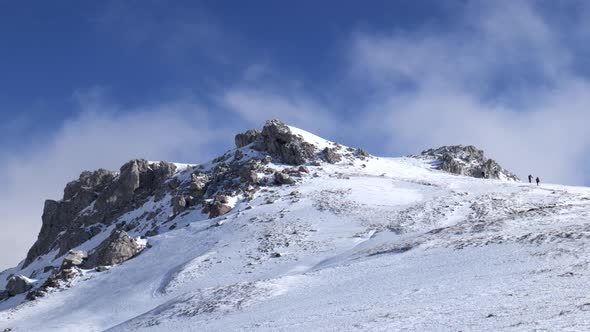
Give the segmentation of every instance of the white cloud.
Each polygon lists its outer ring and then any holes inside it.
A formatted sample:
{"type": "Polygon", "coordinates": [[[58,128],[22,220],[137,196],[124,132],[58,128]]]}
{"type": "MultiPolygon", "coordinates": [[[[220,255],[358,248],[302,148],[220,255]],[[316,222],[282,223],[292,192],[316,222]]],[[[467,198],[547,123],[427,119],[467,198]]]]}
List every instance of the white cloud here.
{"type": "Polygon", "coordinates": [[[364,127],[379,131],[387,146],[386,151],[410,153],[433,146],[449,144],[474,144],[486,150],[488,154],[524,177],[531,172],[548,181],[561,183],[578,184],[590,181],[590,177],[578,162],[590,151],[590,134],[585,125],[590,119],[586,106],[590,100],[589,81],[577,73],[573,66],[575,50],[563,41],[568,32],[552,28],[543,16],[528,2],[504,2],[482,3],[478,2],[467,7],[459,16],[458,28],[444,33],[432,30],[410,33],[398,32],[387,35],[355,33],[351,55],[353,74],[356,84],[367,84],[377,91],[365,115],[364,127]]]}

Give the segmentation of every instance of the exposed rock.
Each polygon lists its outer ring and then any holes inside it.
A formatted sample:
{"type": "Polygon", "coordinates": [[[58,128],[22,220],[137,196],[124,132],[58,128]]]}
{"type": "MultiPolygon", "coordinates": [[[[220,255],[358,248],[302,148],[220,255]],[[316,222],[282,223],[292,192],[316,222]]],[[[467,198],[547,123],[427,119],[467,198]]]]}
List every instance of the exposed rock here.
{"type": "Polygon", "coordinates": [[[6,286],[6,291],[8,292],[10,296],[13,296],[24,293],[31,289],[31,287],[32,289],[31,280],[26,277],[21,275],[17,275],[10,278],[6,286]]]}
{"type": "Polygon", "coordinates": [[[272,156],[268,155],[267,155],[262,159],[262,163],[266,165],[271,163],[272,161],[272,156]]]}
{"type": "Polygon", "coordinates": [[[244,156],[243,152],[241,150],[237,149],[238,150],[235,150],[234,156],[234,160],[241,160],[244,156]]]}
{"type": "Polygon", "coordinates": [[[56,267],[52,266],[46,266],[45,268],[44,266],[43,273],[45,273],[55,270],[56,267]]]}
{"type": "Polygon", "coordinates": [[[110,270],[110,267],[108,266],[104,266],[100,265],[95,268],[95,271],[100,272],[102,272],[110,270]]]}
{"type": "Polygon", "coordinates": [[[70,250],[66,256],[64,258],[61,267],[62,269],[66,269],[81,265],[88,256],[88,253],[84,251],[80,250],[70,250]]]}
{"type": "Polygon", "coordinates": [[[143,247],[137,244],[137,242],[121,229],[115,229],[108,238],[101,243],[94,251],[89,254],[88,258],[84,264],[84,268],[92,268],[103,265],[104,266],[119,264],[135,256],[142,251],[143,247]]]}
{"type": "Polygon", "coordinates": [[[340,162],[342,159],[341,155],[337,153],[335,148],[330,148],[326,147],[322,152],[323,152],[323,156],[325,159],[327,161],[332,164],[334,164],[340,162]]]}
{"type": "Polygon", "coordinates": [[[258,180],[258,175],[255,169],[255,166],[250,164],[246,164],[240,168],[238,172],[241,180],[248,183],[256,183],[258,180]]]}
{"type": "Polygon", "coordinates": [[[306,166],[302,165],[300,167],[299,165],[298,171],[301,173],[309,173],[309,169],[306,166]]]}
{"type": "Polygon", "coordinates": [[[187,205],[187,201],[184,196],[176,196],[172,198],[173,214],[177,215],[186,209],[187,205]]]}
{"type": "Polygon", "coordinates": [[[122,166],[118,176],[113,172],[102,170],[91,172],[82,172],[78,180],[68,183],[64,191],[64,199],[60,201],[46,200],[42,218],[42,226],[37,240],[28,253],[23,266],[28,266],[34,259],[59,247],[58,255],[63,255],[70,249],[81,244],[100,232],[101,227],[87,227],[95,224],[109,225],[119,216],[128,211],[132,210],[146,201],[150,195],[160,196],[168,188],[162,184],[176,173],[176,165],[167,162],[151,163],[142,159],[130,161],[122,166]]]}
{"type": "Polygon", "coordinates": [[[260,134],[261,133],[256,130],[252,129],[243,133],[237,134],[235,137],[235,143],[237,148],[240,148],[248,145],[254,142],[260,134]]]}
{"type": "Polygon", "coordinates": [[[227,213],[231,210],[231,206],[228,205],[229,201],[228,197],[224,195],[219,195],[214,198],[214,199],[212,203],[209,207],[209,218],[213,218],[218,217],[227,213]]]}
{"type": "Polygon", "coordinates": [[[262,131],[256,138],[253,149],[260,151],[265,151],[272,155],[276,156],[284,163],[295,165],[300,165],[309,161],[313,156],[315,152],[315,146],[307,142],[300,136],[293,134],[288,126],[278,120],[268,120],[262,131]]]}
{"type": "Polygon", "coordinates": [[[189,187],[191,191],[195,196],[199,197],[203,195],[206,189],[209,178],[206,174],[197,174],[193,173],[191,176],[191,181],[189,187]]]}
{"type": "Polygon", "coordinates": [[[517,176],[501,167],[498,163],[491,159],[486,158],[483,151],[478,149],[473,146],[465,146],[459,145],[457,146],[445,146],[435,149],[431,149],[424,151],[419,155],[412,157],[429,160],[432,160],[433,167],[450,173],[469,176],[479,178],[492,178],[496,179],[501,178],[514,181],[519,181],[517,176]]]}
{"type": "Polygon", "coordinates": [[[285,173],[279,172],[275,172],[274,177],[275,183],[276,183],[280,185],[289,184],[293,184],[296,182],[295,181],[292,177],[285,173]]]}
{"type": "Polygon", "coordinates": [[[357,148],[356,151],[355,155],[358,157],[363,157],[365,158],[370,157],[370,154],[364,150],[360,148],[357,148]]]}
{"type": "Polygon", "coordinates": [[[10,293],[6,290],[1,290],[0,293],[0,301],[2,301],[8,298],[9,296],[10,298],[10,293]]]}
{"type": "Polygon", "coordinates": [[[114,172],[103,169],[98,170],[93,172],[87,171],[83,171],[80,175],[78,180],[69,182],[66,186],[64,190],[63,200],[69,200],[73,198],[80,193],[83,189],[87,189],[100,192],[104,190],[108,184],[110,184],[117,174],[114,172]]]}

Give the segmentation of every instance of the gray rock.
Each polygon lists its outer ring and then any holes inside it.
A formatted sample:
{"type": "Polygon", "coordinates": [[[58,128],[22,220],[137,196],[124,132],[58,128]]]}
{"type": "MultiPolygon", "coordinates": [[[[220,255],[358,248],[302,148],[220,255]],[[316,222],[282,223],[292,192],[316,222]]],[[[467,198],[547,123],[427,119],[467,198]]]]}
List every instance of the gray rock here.
{"type": "Polygon", "coordinates": [[[8,282],[6,286],[6,291],[8,292],[10,296],[13,296],[24,293],[31,289],[33,287],[32,286],[29,282],[28,278],[25,277],[21,275],[16,275],[18,276],[14,276],[8,280],[8,282]]]}
{"type": "Polygon", "coordinates": [[[96,272],[102,272],[110,270],[110,267],[106,266],[99,265],[101,266],[97,266],[95,269],[96,272]]]}
{"type": "Polygon", "coordinates": [[[262,163],[266,165],[270,164],[273,161],[272,156],[268,155],[267,155],[262,159],[262,163]]]}
{"type": "Polygon", "coordinates": [[[479,178],[493,178],[497,179],[502,177],[510,180],[519,181],[517,176],[501,167],[495,160],[486,158],[483,151],[478,149],[473,146],[466,146],[458,145],[456,146],[445,146],[435,149],[431,149],[424,151],[420,154],[412,157],[429,160],[431,160],[434,168],[454,174],[463,175],[479,178]]]}
{"type": "Polygon", "coordinates": [[[193,173],[192,175],[191,173],[191,181],[189,185],[189,187],[191,191],[195,196],[199,197],[203,195],[206,189],[207,185],[209,181],[209,177],[205,174],[197,174],[193,173]]]}
{"type": "Polygon", "coordinates": [[[210,207],[209,214],[209,218],[214,218],[218,217],[227,213],[231,210],[231,206],[222,203],[216,202],[210,207]]]}
{"type": "Polygon", "coordinates": [[[1,292],[0,290],[0,301],[2,301],[10,297],[10,293],[6,290],[2,290],[1,292]]]}
{"type": "Polygon", "coordinates": [[[187,205],[187,201],[184,196],[175,196],[171,200],[173,208],[173,215],[177,215],[186,209],[187,205]]]}
{"type": "Polygon", "coordinates": [[[285,173],[280,172],[276,172],[274,173],[274,177],[275,183],[276,183],[280,185],[289,184],[293,184],[296,182],[295,181],[292,177],[285,173]]]}
{"type": "Polygon", "coordinates": [[[246,164],[240,168],[238,172],[241,180],[248,183],[256,183],[258,180],[258,175],[256,171],[254,166],[250,164],[246,164]]]}
{"type": "Polygon", "coordinates": [[[88,253],[84,251],[80,250],[70,250],[66,256],[64,257],[61,268],[66,269],[81,265],[85,260],[88,256],[88,253]]]}
{"type": "Polygon", "coordinates": [[[219,195],[214,198],[214,199],[208,210],[209,214],[209,218],[213,218],[218,217],[227,213],[231,210],[231,207],[227,204],[229,203],[229,199],[227,196],[223,195],[219,195]]]}
{"type": "Polygon", "coordinates": [[[51,272],[51,271],[55,270],[56,267],[52,266],[45,266],[43,270],[43,273],[51,272]]]}
{"type": "Polygon", "coordinates": [[[130,237],[127,233],[119,229],[115,229],[108,238],[101,243],[95,250],[91,252],[83,266],[85,268],[94,268],[98,266],[107,266],[119,264],[135,256],[142,251],[143,247],[139,246],[134,239],[130,237]]]}
{"type": "Polygon", "coordinates": [[[315,146],[303,140],[303,138],[292,133],[288,126],[278,120],[268,120],[262,131],[257,137],[253,147],[257,151],[266,151],[270,154],[278,157],[284,163],[295,165],[300,165],[305,163],[313,157],[315,152],[315,146]]]}
{"type": "Polygon", "coordinates": [[[109,225],[119,216],[134,209],[145,202],[150,196],[163,197],[162,193],[168,190],[168,186],[162,185],[176,173],[176,167],[173,163],[162,162],[151,164],[147,161],[142,159],[130,161],[122,166],[118,175],[114,172],[103,170],[93,172],[83,171],[78,180],[68,183],[64,191],[64,199],[60,201],[46,200],[42,218],[42,226],[37,240],[28,253],[23,266],[26,267],[38,257],[49,252],[54,249],[59,248],[58,255],[62,255],[99,233],[101,229],[100,225],[109,225]]]}
{"type": "Polygon", "coordinates": [[[235,143],[237,148],[241,148],[250,144],[254,142],[260,134],[257,130],[252,129],[243,133],[237,134],[235,137],[235,143]]]}
{"type": "Polygon", "coordinates": [[[330,148],[326,147],[322,152],[323,152],[323,156],[325,159],[327,161],[332,164],[334,164],[340,162],[342,159],[341,155],[336,152],[337,150],[334,148],[330,148]]]}

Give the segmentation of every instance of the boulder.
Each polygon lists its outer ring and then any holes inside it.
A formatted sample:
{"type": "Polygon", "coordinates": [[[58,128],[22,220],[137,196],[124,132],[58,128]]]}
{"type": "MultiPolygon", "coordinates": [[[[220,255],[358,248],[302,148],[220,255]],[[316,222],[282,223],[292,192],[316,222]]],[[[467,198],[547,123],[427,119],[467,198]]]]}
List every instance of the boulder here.
{"type": "Polygon", "coordinates": [[[193,173],[192,175],[191,173],[191,181],[189,187],[193,195],[198,196],[196,197],[202,196],[205,191],[207,184],[209,181],[209,177],[205,174],[197,174],[193,173]]]}
{"type": "Polygon", "coordinates": [[[255,142],[260,133],[256,130],[252,129],[243,133],[237,134],[235,137],[235,144],[237,148],[241,148],[255,142]]]}
{"type": "Polygon", "coordinates": [[[227,213],[232,209],[229,205],[217,202],[210,207],[209,214],[209,218],[215,218],[219,216],[223,215],[227,213]]]}
{"type": "Polygon", "coordinates": [[[187,201],[184,196],[180,195],[182,196],[176,196],[172,198],[171,203],[172,201],[173,211],[173,215],[177,215],[186,209],[187,205],[187,201]]]}
{"type": "Polygon", "coordinates": [[[301,173],[309,173],[309,169],[306,166],[302,165],[300,167],[299,165],[298,171],[301,173]]]}
{"type": "Polygon", "coordinates": [[[68,269],[82,264],[88,256],[88,253],[84,251],[80,250],[70,250],[66,256],[64,257],[61,268],[64,269],[68,269]]]}
{"type": "Polygon", "coordinates": [[[96,249],[89,254],[87,259],[83,266],[85,268],[94,268],[98,266],[107,266],[119,264],[135,256],[142,251],[143,247],[137,244],[138,243],[124,231],[119,229],[115,229],[108,238],[101,243],[96,249]]]}
{"type": "Polygon", "coordinates": [[[229,212],[232,208],[228,205],[229,201],[228,197],[224,195],[217,195],[214,199],[208,210],[209,214],[209,218],[214,218],[225,214],[229,212]]]}
{"type": "Polygon", "coordinates": [[[10,278],[6,286],[6,290],[10,296],[13,296],[24,293],[31,289],[32,285],[31,286],[32,281],[26,277],[21,275],[17,275],[10,278]]]}
{"type": "Polygon", "coordinates": [[[276,183],[280,185],[289,184],[293,184],[296,182],[295,181],[292,177],[285,173],[280,172],[276,172],[274,173],[274,177],[275,183],[276,183]]]}
{"type": "Polygon", "coordinates": [[[300,136],[293,134],[288,126],[278,120],[268,120],[262,131],[256,138],[253,148],[259,151],[265,151],[272,155],[276,156],[284,163],[295,165],[300,165],[305,163],[314,156],[315,150],[315,146],[307,142],[300,136]]]}
{"type": "Polygon", "coordinates": [[[241,167],[238,172],[240,178],[243,182],[252,183],[256,183],[258,180],[258,175],[253,165],[248,164],[241,167]]]}
{"type": "Polygon", "coordinates": [[[326,147],[322,152],[323,152],[323,156],[325,159],[327,161],[332,164],[334,164],[340,162],[342,159],[341,155],[337,153],[335,148],[330,148],[326,147]]]}

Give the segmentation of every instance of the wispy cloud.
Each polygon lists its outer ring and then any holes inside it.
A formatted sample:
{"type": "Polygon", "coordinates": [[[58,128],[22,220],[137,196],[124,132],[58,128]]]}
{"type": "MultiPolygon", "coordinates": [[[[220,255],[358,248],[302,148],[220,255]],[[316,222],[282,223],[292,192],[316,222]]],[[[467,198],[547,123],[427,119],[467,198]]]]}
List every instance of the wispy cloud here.
{"type": "Polygon", "coordinates": [[[571,32],[556,29],[548,24],[547,19],[529,2],[510,2],[501,1],[492,3],[474,2],[459,14],[457,28],[444,32],[430,30],[415,32],[394,32],[390,34],[355,33],[351,54],[351,65],[357,84],[369,84],[377,91],[365,114],[365,127],[381,131],[390,152],[412,152],[435,145],[452,144],[476,144],[522,176],[531,172],[539,175],[545,180],[572,184],[590,181],[586,171],[580,168],[579,161],[590,149],[590,133],[584,124],[590,120],[590,115],[585,106],[590,98],[589,82],[587,78],[577,73],[573,65],[577,51],[563,40],[571,32]]]}

